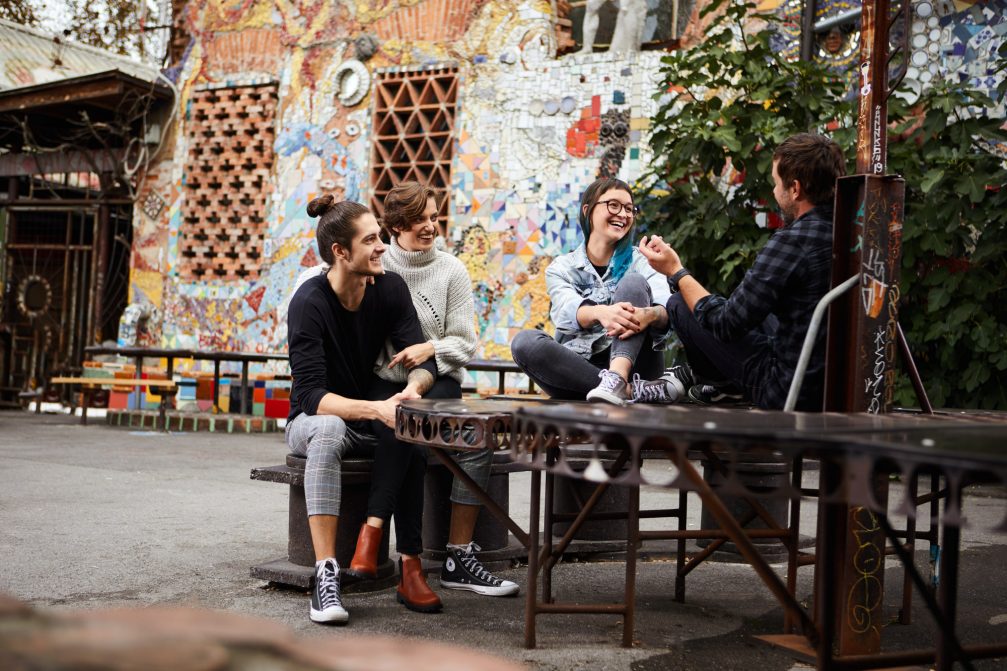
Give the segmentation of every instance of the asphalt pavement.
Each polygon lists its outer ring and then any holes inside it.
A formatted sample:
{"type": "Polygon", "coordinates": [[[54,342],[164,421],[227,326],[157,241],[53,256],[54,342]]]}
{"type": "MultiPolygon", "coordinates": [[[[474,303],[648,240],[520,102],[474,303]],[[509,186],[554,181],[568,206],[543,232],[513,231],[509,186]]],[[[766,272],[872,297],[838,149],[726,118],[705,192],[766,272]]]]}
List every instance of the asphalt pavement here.
{"type": "MultiPolygon", "coordinates": [[[[711,562],[689,574],[685,604],[673,602],[674,562],[666,559],[645,561],[638,566],[636,641],[631,649],[620,648],[621,618],[615,615],[552,615],[539,617],[538,649],[523,649],[524,598],[490,598],[437,588],[445,605],[443,613],[430,616],[407,611],[395,601],[393,589],[344,597],[351,621],[346,627],[323,627],[308,621],[308,595],[295,590],[279,589],[249,577],[249,566],[286,554],[287,494],[284,486],[249,480],[251,467],[281,463],[286,451],[280,434],[253,435],[145,432],[94,425],[83,427],[69,416],[0,411],[0,591],[42,610],[67,611],[116,607],[186,605],[257,616],[284,624],[303,637],[337,637],[366,633],[414,637],[469,647],[544,670],[754,669],[788,671],[810,667],[789,653],[756,640],[754,635],[779,633],[784,613],[752,570],[744,564],[711,562]]],[[[1007,538],[983,531],[1001,522],[1006,504],[1002,487],[971,490],[964,505],[974,528],[964,532],[958,626],[966,642],[1007,641],[1007,538]]],[[[562,563],[554,572],[555,592],[565,601],[618,601],[625,571],[620,561],[562,563]]],[[[886,650],[929,645],[936,632],[920,598],[915,598],[913,625],[890,624],[883,629],[886,650]]],[[[513,474],[510,480],[511,513],[527,529],[529,475],[513,474]]],[[[886,571],[886,616],[894,617],[901,601],[901,569],[889,558],[886,571]]],[[[670,492],[645,490],[642,505],[671,507],[678,496],[670,492]]],[[[800,570],[798,599],[810,600],[812,571],[800,570]]],[[[813,534],[814,506],[806,501],[801,531],[813,534]]],[[[525,588],[524,565],[500,573],[525,588]]],[[[1007,669],[1007,660],[979,662],[976,669],[1007,669]]],[[[921,567],[926,568],[926,545],[916,546],[921,567]]],[[[644,520],[643,528],[661,528],[660,520],[644,520]]]]}

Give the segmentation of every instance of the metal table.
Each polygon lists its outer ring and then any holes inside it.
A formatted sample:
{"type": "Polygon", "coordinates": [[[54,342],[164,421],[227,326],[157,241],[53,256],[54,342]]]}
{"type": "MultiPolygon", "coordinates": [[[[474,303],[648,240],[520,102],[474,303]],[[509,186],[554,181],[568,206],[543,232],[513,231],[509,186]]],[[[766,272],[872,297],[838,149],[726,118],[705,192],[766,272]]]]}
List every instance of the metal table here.
{"type": "MultiPolygon", "coordinates": [[[[688,406],[652,407],[579,406],[560,404],[517,407],[512,422],[512,458],[534,469],[532,488],[537,493],[539,472],[627,486],[653,485],[697,492],[714,518],[787,612],[811,646],[819,669],[871,668],[936,661],[939,668],[951,668],[955,661],[1007,655],[1007,643],[962,647],[955,630],[959,531],[967,522],[960,512],[962,488],[973,482],[1007,483],[1007,425],[981,421],[958,421],[903,414],[885,416],[734,411],[688,406]],[[822,465],[814,615],[797,602],[791,585],[785,585],[768,566],[721,500],[722,494],[751,494],[735,475],[739,457],[755,453],[773,454],[792,461],[797,477],[769,495],[799,500],[802,495],[799,473],[803,458],[818,458],[822,465]],[[916,584],[941,630],[935,649],[839,657],[832,654],[838,631],[873,626],[862,618],[870,610],[857,601],[870,597],[871,573],[862,565],[842,603],[839,592],[849,584],[851,570],[841,564],[840,540],[828,532],[853,507],[865,529],[877,528],[894,543],[896,553],[916,584]],[[941,522],[944,535],[940,593],[934,599],[885,517],[888,506],[875,495],[874,481],[891,473],[939,475],[945,479],[948,496],[941,522]],[[597,457],[615,453],[623,458],[628,468],[620,471],[594,467],[578,473],[566,465],[568,446],[586,442],[592,445],[597,457]],[[726,485],[714,491],[688,459],[689,450],[716,448],[725,470],[726,485]],[[643,452],[662,452],[676,469],[675,475],[657,482],[645,477],[640,468],[643,452]]],[[[527,585],[526,642],[534,646],[534,618],[538,612],[597,612],[559,608],[536,600],[536,585],[527,585]]],[[[624,644],[632,638],[632,584],[635,577],[635,548],[629,543],[627,562],[624,644]]],[[[534,581],[538,541],[538,511],[534,495],[528,573],[534,581]]],[[[800,637],[774,637],[778,643],[800,648],[800,637]]],[[[915,504],[904,500],[898,508],[910,516],[915,514],[915,504]]],[[[996,530],[1007,532],[1007,517],[996,530]]],[[[875,562],[871,570],[882,570],[883,563],[875,562]]]]}
{"type": "Polygon", "coordinates": [[[494,450],[510,449],[512,418],[518,408],[527,405],[542,405],[552,403],[547,401],[459,400],[421,400],[404,401],[398,407],[396,415],[396,434],[399,439],[427,446],[437,459],[476,496],[489,512],[502,522],[524,547],[529,547],[528,534],[451,458],[450,451],[476,451],[486,448],[494,450]]]}
{"type": "Polygon", "coordinates": [[[289,359],[288,355],[283,353],[262,353],[194,350],[166,348],[89,346],[85,348],[85,354],[92,355],[109,354],[133,358],[135,362],[135,377],[140,380],[144,358],[167,358],[167,374],[170,380],[174,371],[174,363],[176,359],[210,360],[214,362],[214,389],[213,393],[214,411],[219,411],[220,366],[223,361],[241,362],[242,368],[240,382],[241,389],[238,407],[238,414],[244,414],[249,378],[249,364],[279,360],[284,361],[289,359]]]}

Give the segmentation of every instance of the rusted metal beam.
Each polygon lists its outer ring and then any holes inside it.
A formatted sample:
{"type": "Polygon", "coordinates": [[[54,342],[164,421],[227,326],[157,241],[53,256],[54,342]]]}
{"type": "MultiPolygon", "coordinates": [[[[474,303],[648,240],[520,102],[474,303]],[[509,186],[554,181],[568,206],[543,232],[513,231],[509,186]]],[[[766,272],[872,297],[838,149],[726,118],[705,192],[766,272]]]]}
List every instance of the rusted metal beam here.
{"type": "Polygon", "coordinates": [[[143,94],[149,94],[160,100],[170,99],[172,95],[170,88],[161,83],[148,81],[114,70],[78,77],[68,78],[36,85],[4,90],[0,94],[0,112],[26,111],[34,108],[93,101],[116,96],[120,96],[128,90],[143,94]]]}
{"type": "Polygon", "coordinates": [[[815,20],[817,12],[817,0],[804,0],[802,14],[802,22],[800,46],[800,58],[804,61],[812,61],[814,50],[814,45],[816,40],[815,29],[815,20]]]}
{"type": "Polygon", "coordinates": [[[871,0],[863,3],[862,8],[859,107],[856,149],[856,174],[882,174],[886,171],[887,155],[887,100],[888,70],[887,63],[888,41],[888,24],[884,19],[889,15],[889,0],[871,0]]]}
{"type": "Polygon", "coordinates": [[[89,82],[72,90],[66,88],[38,90],[31,89],[19,94],[11,92],[4,96],[0,97],[0,113],[31,110],[33,108],[112,97],[121,95],[124,88],[122,83],[112,80],[89,82]]]}
{"type": "Polygon", "coordinates": [[[825,409],[830,411],[884,413],[891,410],[896,375],[895,360],[897,350],[899,279],[905,184],[901,177],[894,176],[855,175],[842,178],[837,182],[833,253],[833,285],[854,274],[861,273],[860,285],[833,303],[830,314],[833,325],[846,325],[830,329],[827,352],[825,409]]]}
{"type": "Polygon", "coordinates": [[[43,154],[23,152],[0,155],[0,176],[27,176],[54,173],[95,172],[99,173],[114,172],[115,168],[123,161],[124,152],[121,148],[111,150],[68,150],[43,154]]]}

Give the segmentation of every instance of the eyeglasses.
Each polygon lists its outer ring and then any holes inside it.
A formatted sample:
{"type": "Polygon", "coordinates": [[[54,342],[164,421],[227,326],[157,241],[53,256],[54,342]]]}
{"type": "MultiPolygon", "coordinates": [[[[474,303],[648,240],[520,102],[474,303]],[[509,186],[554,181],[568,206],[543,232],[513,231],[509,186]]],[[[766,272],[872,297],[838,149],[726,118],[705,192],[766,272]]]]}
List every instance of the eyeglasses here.
{"type": "Polygon", "coordinates": [[[630,217],[635,217],[639,212],[639,207],[632,204],[626,204],[614,199],[603,201],[598,201],[595,205],[606,205],[608,212],[613,215],[617,215],[623,213],[630,217]]]}

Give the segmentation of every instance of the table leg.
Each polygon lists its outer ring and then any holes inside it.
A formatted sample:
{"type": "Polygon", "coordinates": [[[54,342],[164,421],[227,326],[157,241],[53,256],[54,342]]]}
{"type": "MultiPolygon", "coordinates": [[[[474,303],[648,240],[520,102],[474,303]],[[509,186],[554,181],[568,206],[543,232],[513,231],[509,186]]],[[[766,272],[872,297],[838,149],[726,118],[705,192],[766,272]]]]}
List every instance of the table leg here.
{"type": "MultiPolygon", "coordinates": [[[[677,540],[676,570],[674,600],[680,603],[684,603],[685,599],[685,573],[686,547],[686,539],[683,537],[677,540]]],[[[687,530],[687,503],[688,493],[684,490],[679,490],[679,502],[678,529],[681,533],[687,530]]]]}
{"type": "Polygon", "coordinates": [[[219,402],[220,372],[221,361],[218,359],[214,361],[214,371],[213,394],[213,410],[216,415],[220,412],[219,402]]]}
{"type": "Polygon", "coordinates": [[[489,512],[508,528],[511,534],[527,549],[529,543],[528,534],[518,526],[505,510],[498,505],[451,457],[445,449],[431,445],[428,447],[441,464],[445,466],[454,477],[461,481],[489,512]]]}
{"type": "MultiPolygon", "coordinates": [[[[906,534],[903,546],[909,551],[911,557],[915,550],[917,533],[916,512],[919,487],[919,472],[913,472],[908,485],[910,499],[913,503],[913,513],[906,518],[906,534]]],[[[899,613],[899,623],[905,625],[912,624],[912,574],[907,565],[903,570],[902,603],[899,613]]],[[[892,540],[893,545],[901,543],[901,539],[896,538],[892,540]]]]}
{"type": "MultiPolygon", "coordinates": [[[[790,502],[790,511],[789,530],[791,534],[790,544],[787,548],[788,554],[787,589],[792,595],[796,595],[800,529],[801,497],[790,502]]],[[[798,455],[792,461],[791,467],[792,471],[792,486],[795,492],[801,492],[803,469],[803,458],[798,455]]],[[[788,633],[797,633],[797,624],[793,619],[789,612],[785,612],[784,631],[788,633]]]]}
{"type": "MultiPolygon", "coordinates": [[[[553,596],[553,567],[556,563],[556,556],[563,556],[563,550],[557,550],[553,541],[553,527],[556,523],[553,519],[553,509],[556,499],[556,476],[546,471],[546,509],[543,515],[542,534],[542,552],[539,556],[539,569],[542,573],[542,603],[552,603],[556,600],[553,596]]],[[[568,530],[566,535],[572,538],[574,536],[568,530]]],[[[555,460],[550,459],[550,464],[555,460]]]]}
{"type": "Polygon", "coordinates": [[[837,589],[840,574],[838,556],[842,548],[842,529],[846,514],[846,507],[841,503],[827,502],[827,493],[838,491],[841,480],[841,468],[836,464],[822,460],[821,465],[818,504],[818,523],[817,528],[814,601],[818,631],[818,639],[816,647],[817,667],[820,671],[832,669],[833,650],[836,637],[837,589]]]}
{"type": "Polygon", "coordinates": [[[82,390],[82,406],[81,425],[87,425],[87,413],[91,400],[91,396],[92,392],[90,387],[84,387],[82,390]]]}
{"type": "MultiPolygon", "coordinates": [[[[134,362],[135,370],[134,379],[138,380],[142,379],[142,374],[143,356],[136,356],[134,362]]],[[[142,390],[140,386],[134,386],[134,410],[142,410],[142,405],[140,401],[142,390]]]]}
{"type": "MultiPolygon", "coordinates": [[[[957,524],[944,524],[942,547],[940,559],[940,584],[938,590],[940,609],[945,619],[938,642],[935,668],[939,671],[951,671],[958,656],[955,652],[960,652],[956,634],[956,615],[960,538],[960,531],[957,524]]],[[[949,478],[949,489],[948,506],[954,506],[961,512],[961,489],[953,484],[949,478]]],[[[966,668],[972,668],[967,659],[961,659],[966,668]]]]}
{"type": "Polygon", "coordinates": [[[630,499],[627,520],[627,535],[626,568],[624,599],[626,609],[624,613],[622,647],[632,647],[635,624],[635,587],[637,567],[637,553],[640,541],[639,530],[639,516],[640,488],[632,485],[629,489],[630,499]]]}
{"type": "Polygon", "coordinates": [[[738,522],[688,459],[684,455],[676,461],[680,471],[690,481],[703,501],[704,505],[714,518],[720,527],[736,545],[739,551],[770,590],[780,604],[800,621],[802,630],[808,638],[817,639],[814,623],[775,573],[762,557],[738,522]]]}
{"type": "Polygon", "coordinates": [[[525,639],[525,647],[533,650],[536,646],[537,587],[539,531],[541,472],[534,469],[531,474],[531,486],[528,555],[528,562],[526,588],[525,639]]]}
{"type": "MultiPolygon", "coordinates": [[[[563,536],[554,547],[550,545],[550,557],[540,556],[540,561],[550,569],[562,556],[583,524],[587,521],[609,486],[608,483],[599,483],[589,498],[582,506],[580,511],[563,536]]],[[[620,472],[630,456],[628,451],[623,451],[613,462],[609,470],[609,476],[614,477],[620,472]]],[[[551,535],[551,528],[546,527],[546,533],[551,535]]],[[[546,507],[546,513],[550,514],[550,507],[546,507]]]]}
{"type": "Polygon", "coordinates": [[[242,361],[241,386],[241,393],[239,401],[239,414],[245,414],[245,405],[249,379],[248,380],[249,370],[249,361],[242,361]]]}

